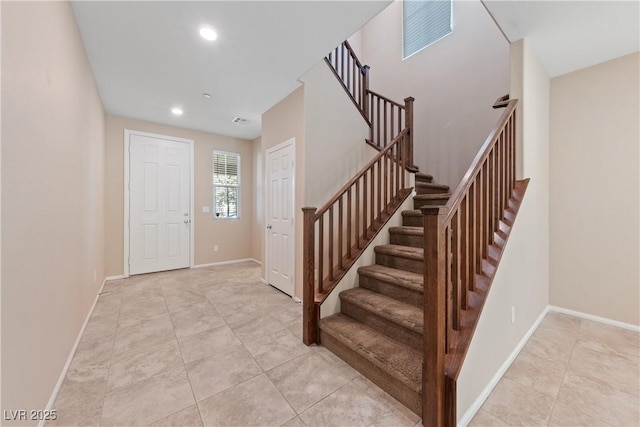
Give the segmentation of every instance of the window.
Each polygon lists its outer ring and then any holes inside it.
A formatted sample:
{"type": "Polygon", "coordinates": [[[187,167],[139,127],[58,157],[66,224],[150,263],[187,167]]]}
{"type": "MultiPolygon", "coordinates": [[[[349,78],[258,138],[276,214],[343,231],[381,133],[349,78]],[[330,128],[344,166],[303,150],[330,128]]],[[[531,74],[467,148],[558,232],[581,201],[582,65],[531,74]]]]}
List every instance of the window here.
{"type": "Polygon", "coordinates": [[[215,210],[214,215],[218,218],[225,218],[230,219],[239,218],[240,166],[240,158],[239,154],[219,151],[213,151],[213,197],[215,210]]]}
{"type": "Polygon", "coordinates": [[[403,0],[403,59],[405,59],[448,35],[452,32],[452,0],[403,0]]]}

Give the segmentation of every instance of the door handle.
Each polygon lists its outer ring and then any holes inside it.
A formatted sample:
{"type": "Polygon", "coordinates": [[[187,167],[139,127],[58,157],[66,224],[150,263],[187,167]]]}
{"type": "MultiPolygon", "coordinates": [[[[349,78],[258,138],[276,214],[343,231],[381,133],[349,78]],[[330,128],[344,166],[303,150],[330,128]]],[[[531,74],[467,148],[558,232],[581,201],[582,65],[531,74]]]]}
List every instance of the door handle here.
{"type": "Polygon", "coordinates": [[[187,219],[185,219],[184,222],[186,224],[188,224],[190,221],[187,219]]]}
{"type": "Polygon", "coordinates": [[[184,216],[189,216],[189,214],[190,213],[186,212],[185,211],[184,216]]]}
{"type": "Polygon", "coordinates": [[[269,226],[268,224],[266,228],[269,230],[273,229],[272,228],[272,226],[270,223],[269,226]]]}

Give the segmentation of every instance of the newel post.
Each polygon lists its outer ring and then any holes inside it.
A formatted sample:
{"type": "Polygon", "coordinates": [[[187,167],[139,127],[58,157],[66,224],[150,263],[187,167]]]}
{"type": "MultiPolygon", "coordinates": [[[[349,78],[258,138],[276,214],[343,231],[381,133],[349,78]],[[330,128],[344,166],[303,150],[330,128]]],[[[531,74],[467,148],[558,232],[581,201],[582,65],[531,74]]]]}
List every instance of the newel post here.
{"type": "Polygon", "coordinates": [[[314,263],[315,259],[314,255],[315,243],[315,207],[304,207],[303,209],[303,341],[305,345],[313,344],[318,342],[318,331],[319,313],[318,308],[315,303],[315,282],[314,263]]]}
{"type": "Polygon", "coordinates": [[[362,108],[365,116],[370,122],[371,120],[369,108],[369,99],[368,95],[369,85],[369,75],[370,67],[367,65],[365,65],[361,68],[362,72],[362,85],[361,89],[362,103],[362,108]]]}
{"type": "Polygon", "coordinates": [[[407,166],[411,169],[416,169],[414,165],[413,156],[413,136],[414,132],[413,123],[413,106],[415,99],[412,97],[408,97],[404,99],[405,103],[405,127],[408,131],[408,142],[406,150],[407,150],[407,166]]]}
{"type": "Polygon", "coordinates": [[[446,265],[446,252],[444,231],[440,225],[440,215],[446,212],[445,208],[441,206],[423,206],[421,210],[424,223],[424,235],[429,237],[424,240],[424,341],[423,378],[422,401],[423,405],[422,418],[424,426],[439,427],[444,426],[446,422],[445,407],[445,380],[446,300],[445,275],[446,265]]]}

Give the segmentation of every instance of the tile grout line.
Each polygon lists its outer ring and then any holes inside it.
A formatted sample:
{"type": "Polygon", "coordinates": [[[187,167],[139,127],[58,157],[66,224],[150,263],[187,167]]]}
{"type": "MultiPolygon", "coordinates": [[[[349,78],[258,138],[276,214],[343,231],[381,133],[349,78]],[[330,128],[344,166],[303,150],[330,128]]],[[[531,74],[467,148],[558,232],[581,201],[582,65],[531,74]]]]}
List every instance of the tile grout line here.
{"type": "MultiPolygon", "coordinates": [[[[177,345],[181,358],[183,367],[188,384],[192,394],[193,400],[199,415],[201,421],[203,426],[205,425],[203,417],[195,395],[189,374],[186,365],[183,353],[181,348],[179,339],[176,333],[175,328],[174,322],[166,300],[165,290],[160,287],[163,297],[169,318],[177,345]]],[[[166,418],[171,416],[189,407],[189,406],[181,409],[158,420],[153,422],[159,421],[166,418]]]]}

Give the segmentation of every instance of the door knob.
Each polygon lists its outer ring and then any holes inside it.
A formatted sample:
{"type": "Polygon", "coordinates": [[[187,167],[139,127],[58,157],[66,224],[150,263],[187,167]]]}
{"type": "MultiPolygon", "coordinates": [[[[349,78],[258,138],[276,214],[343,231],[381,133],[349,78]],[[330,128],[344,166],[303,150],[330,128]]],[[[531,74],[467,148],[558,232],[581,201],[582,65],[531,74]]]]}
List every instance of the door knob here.
{"type": "Polygon", "coordinates": [[[188,224],[189,222],[188,218],[187,220],[186,218],[184,221],[185,224],[188,224]]]}
{"type": "Polygon", "coordinates": [[[266,228],[270,230],[272,229],[272,225],[270,223],[269,226],[268,224],[266,228]]]}
{"type": "Polygon", "coordinates": [[[189,214],[190,213],[186,212],[185,211],[184,216],[189,216],[189,214]]]}

